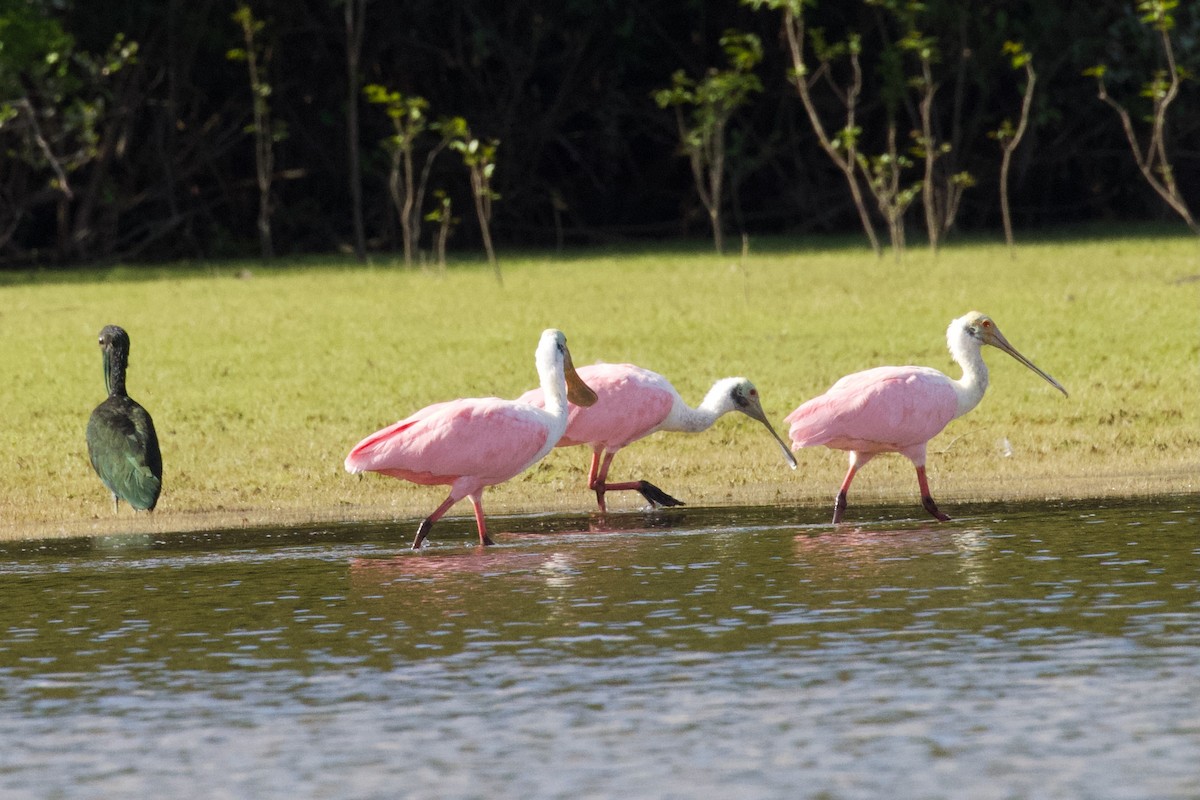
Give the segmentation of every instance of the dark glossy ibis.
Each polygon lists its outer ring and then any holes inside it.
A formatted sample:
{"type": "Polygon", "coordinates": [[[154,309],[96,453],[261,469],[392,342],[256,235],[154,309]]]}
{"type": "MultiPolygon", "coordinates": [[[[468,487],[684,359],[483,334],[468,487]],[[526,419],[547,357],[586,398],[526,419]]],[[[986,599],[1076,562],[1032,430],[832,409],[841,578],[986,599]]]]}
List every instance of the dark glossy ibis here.
{"type": "Polygon", "coordinates": [[[87,428],[86,436],[91,464],[113,497],[115,511],[121,499],[137,510],[153,510],[161,492],[162,462],[158,440],[150,414],[126,394],[125,381],[130,345],[129,335],[119,326],[109,325],[100,330],[99,339],[108,398],[92,411],[87,428]]]}

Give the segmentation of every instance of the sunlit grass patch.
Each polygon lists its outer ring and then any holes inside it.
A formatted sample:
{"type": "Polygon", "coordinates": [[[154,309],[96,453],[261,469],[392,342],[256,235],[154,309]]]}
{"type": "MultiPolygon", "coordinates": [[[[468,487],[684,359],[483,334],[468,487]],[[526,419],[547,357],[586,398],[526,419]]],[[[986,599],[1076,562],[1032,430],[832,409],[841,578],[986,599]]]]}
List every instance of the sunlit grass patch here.
{"type": "MultiPolygon", "coordinates": [[[[924,364],[958,375],[945,349],[948,321],[974,308],[989,313],[1016,347],[1068,388],[1069,400],[1000,352],[986,349],[992,384],[982,404],[931,442],[930,476],[938,499],[1089,495],[1152,491],[1194,491],[1200,460],[1200,284],[1200,244],[1187,236],[1136,236],[1023,243],[1014,260],[1002,245],[972,243],[947,246],[935,257],[915,248],[899,264],[861,249],[773,239],[753,244],[748,257],[669,247],[511,256],[503,260],[505,284],[500,288],[482,262],[437,273],[309,258],[293,269],[241,263],[136,267],[5,277],[0,281],[0,406],[5,410],[0,479],[3,525],[12,533],[127,529],[292,518],[414,517],[428,512],[443,496],[441,489],[416,487],[383,477],[345,475],[341,460],[357,439],[429,403],[461,396],[515,396],[537,383],[532,354],[542,328],[562,327],[578,363],[627,360],[663,373],[695,404],[715,379],[742,374],[758,384],[767,413],[783,434],[782,417],[845,373],[883,364],[924,364]],[[89,412],[104,396],[96,334],[105,323],[121,324],[133,338],[128,391],[155,416],[165,461],[163,496],[152,520],[111,520],[111,505],[87,462],[83,432],[89,412]]],[[[794,474],[759,425],[726,417],[705,435],[660,434],[619,454],[612,478],[647,477],[689,503],[792,502],[827,504],[843,475],[845,455],[822,449],[801,452],[794,474]]],[[[490,510],[591,509],[595,500],[583,486],[588,454],[579,448],[553,452],[543,465],[484,496],[490,510]]],[[[862,472],[854,488],[859,500],[916,498],[908,461],[883,456],[862,472]]]]}

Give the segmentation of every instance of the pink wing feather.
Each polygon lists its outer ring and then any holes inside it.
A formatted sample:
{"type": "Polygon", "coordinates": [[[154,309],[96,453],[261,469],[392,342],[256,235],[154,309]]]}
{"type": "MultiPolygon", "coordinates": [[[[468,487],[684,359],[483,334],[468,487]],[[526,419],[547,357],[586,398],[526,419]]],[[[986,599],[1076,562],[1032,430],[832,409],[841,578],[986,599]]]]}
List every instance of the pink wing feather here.
{"type": "MultiPolygon", "coordinates": [[[[629,364],[598,364],[579,368],[578,372],[583,381],[597,393],[598,401],[589,408],[570,405],[567,431],[556,445],[562,447],[583,444],[602,444],[606,449],[615,450],[654,432],[669,414],[678,396],[668,381],[657,373],[629,364]]],[[[525,393],[519,401],[539,406],[545,404],[541,389],[536,389],[525,393]]]]}
{"type": "Polygon", "coordinates": [[[346,467],[354,471],[373,471],[421,484],[449,484],[463,476],[476,476],[484,486],[506,481],[528,467],[547,443],[548,432],[545,421],[522,404],[496,398],[474,398],[456,400],[429,406],[402,420],[369,436],[353,448],[346,460],[346,467]]]}
{"type": "Polygon", "coordinates": [[[825,445],[837,449],[870,452],[900,451],[922,444],[937,435],[957,414],[957,397],[948,377],[935,370],[921,367],[881,367],[845,376],[824,394],[804,403],[784,420],[790,424],[789,435],[795,447],[825,445]]]}

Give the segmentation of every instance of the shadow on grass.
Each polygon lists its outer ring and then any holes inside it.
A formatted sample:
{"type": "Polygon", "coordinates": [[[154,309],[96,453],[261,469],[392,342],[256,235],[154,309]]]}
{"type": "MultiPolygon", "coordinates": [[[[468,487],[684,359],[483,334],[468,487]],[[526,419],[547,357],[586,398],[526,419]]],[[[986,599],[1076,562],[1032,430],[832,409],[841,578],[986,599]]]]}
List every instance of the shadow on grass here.
{"type": "MultiPolygon", "coordinates": [[[[390,270],[435,274],[437,269],[431,265],[404,267],[399,253],[375,252],[364,263],[347,254],[334,253],[281,256],[268,264],[256,259],[183,259],[171,262],[75,264],[0,270],[0,286],[153,281],[202,277],[232,279],[312,271],[390,270]]],[[[661,239],[628,236],[590,244],[574,244],[558,249],[551,247],[502,249],[501,264],[528,261],[572,262],[629,256],[666,255],[731,258],[739,258],[741,244],[738,236],[731,236],[726,252],[717,257],[710,240],[702,237],[661,239]]],[[[1197,239],[1183,226],[1165,223],[1089,223],[1019,231],[1016,246],[1018,253],[1023,245],[1038,245],[1114,241],[1160,241],[1164,239],[1197,239]]],[[[806,234],[784,233],[750,235],[749,251],[752,255],[854,252],[870,255],[870,248],[861,232],[806,234]]],[[[981,246],[1003,246],[1003,238],[994,232],[956,233],[941,246],[946,249],[981,246]]],[[[482,253],[454,253],[448,271],[491,270],[482,253]]],[[[928,250],[918,235],[913,237],[908,252],[914,254],[928,250]]],[[[891,257],[886,249],[882,257],[891,257]]]]}

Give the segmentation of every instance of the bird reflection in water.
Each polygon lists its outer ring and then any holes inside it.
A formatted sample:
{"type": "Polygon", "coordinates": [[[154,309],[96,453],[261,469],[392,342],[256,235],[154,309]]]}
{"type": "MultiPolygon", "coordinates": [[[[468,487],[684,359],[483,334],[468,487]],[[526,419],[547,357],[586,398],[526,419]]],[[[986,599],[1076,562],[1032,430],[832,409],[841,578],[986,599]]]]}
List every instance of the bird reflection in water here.
{"type": "Polygon", "coordinates": [[[979,585],[985,581],[986,555],[990,549],[989,530],[983,527],[938,527],[922,525],[910,528],[884,528],[862,527],[806,532],[793,537],[793,553],[800,564],[821,570],[823,574],[841,574],[858,578],[878,578],[893,572],[908,562],[928,564],[939,556],[955,559],[956,570],[967,585],[979,585]]]}

